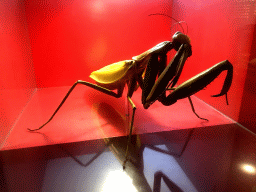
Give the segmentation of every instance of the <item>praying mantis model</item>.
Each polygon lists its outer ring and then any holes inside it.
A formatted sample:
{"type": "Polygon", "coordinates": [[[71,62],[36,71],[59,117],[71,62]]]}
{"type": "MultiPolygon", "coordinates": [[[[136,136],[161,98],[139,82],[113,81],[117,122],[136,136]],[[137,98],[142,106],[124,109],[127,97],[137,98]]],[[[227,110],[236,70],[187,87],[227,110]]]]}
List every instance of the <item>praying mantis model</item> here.
{"type": "Polygon", "coordinates": [[[217,64],[193,77],[176,87],[175,86],[181,74],[186,59],[192,55],[190,40],[188,36],[180,32],[176,32],[173,36],[171,41],[165,41],[158,44],[152,48],[141,54],[132,58],[132,60],[126,60],[111,64],[91,73],[90,77],[95,80],[96,84],[80,80],[76,81],[70,89],[62,101],[48,121],[37,129],[27,129],[30,131],[35,131],[39,130],[49,123],[64,103],[70,94],[78,84],[85,85],[109,95],[117,98],[121,97],[125,86],[127,83],[128,89],[127,98],[133,109],[126,152],[126,158],[123,164],[123,168],[125,168],[125,164],[128,160],[128,149],[130,144],[136,107],[131,98],[134,92],[139,86],[142,90],[142,104],[145,109],[148,109],[156,100],[167,106],[174,104],[178,100],[188,97],[193,111],[197,117],[204,120],[208,120],[198,116],[195,111],[190,96],[196,93],[204,88],[214,80],[221,73],[227,69],[227,73],[221,93],[212,96],[217,97],[225,95],[227,101],[227,93],[231,85],[233,77],[233,65],[227,60],[223,61],[217,64]],[[167,53],[174,48],[177,52],[171,62],[167,66],[167,53]],[[117,89],[117,92],[112,91],[117,89]]]}

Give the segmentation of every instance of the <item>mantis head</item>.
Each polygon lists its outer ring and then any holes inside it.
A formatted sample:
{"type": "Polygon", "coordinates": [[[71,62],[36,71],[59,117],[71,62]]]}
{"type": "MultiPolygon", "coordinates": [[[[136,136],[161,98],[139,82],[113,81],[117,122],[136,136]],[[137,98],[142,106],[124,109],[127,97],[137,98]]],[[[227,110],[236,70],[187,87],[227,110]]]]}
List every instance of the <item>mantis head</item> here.
{"type": "MultiPolygon", "coordinates": [[[[191,49],[190,38],[186,35],[178,31],[178,32],[175,33],[172,38],[172,42],[175,50],[178,51],[180,47],[182,44],[186,44],[189,45],[190,49],[191,49]]],[[[191,50],[191,54],[189,56],[193,55],[192,54],[192,50],[191,50]]]]}

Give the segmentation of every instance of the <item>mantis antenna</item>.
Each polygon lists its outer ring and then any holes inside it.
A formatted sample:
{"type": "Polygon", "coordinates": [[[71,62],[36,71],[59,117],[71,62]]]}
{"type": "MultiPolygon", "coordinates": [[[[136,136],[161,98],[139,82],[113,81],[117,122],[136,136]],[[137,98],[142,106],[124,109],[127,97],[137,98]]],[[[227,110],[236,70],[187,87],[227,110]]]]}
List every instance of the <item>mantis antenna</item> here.
{"type": "Polygon", "coordinates": [[[186,22],[187,21],[179,21],[168,15],[159,13],[154,13],[156,14],[151,14],[147,16],[157,16],[155,15],[163,16],[167,17],[175,21],[177,23],[175,23],[170,27],[172,27],[177,24],[179,24],[179,25],[181,28],[184,34],[185,34],[185,31],[182,25],[180,24],[182,23],[186,23],[187,29],[187,31],[186,36],[188,33],[188,26],[186,22]]]}

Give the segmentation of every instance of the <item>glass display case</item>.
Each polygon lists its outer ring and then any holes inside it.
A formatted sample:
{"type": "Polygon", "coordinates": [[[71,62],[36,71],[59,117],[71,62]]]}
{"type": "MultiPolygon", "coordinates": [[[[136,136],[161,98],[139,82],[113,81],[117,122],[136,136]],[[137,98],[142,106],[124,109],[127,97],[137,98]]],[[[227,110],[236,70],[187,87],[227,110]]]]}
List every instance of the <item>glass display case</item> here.
{"type": "MultiPolygon", "coordinates": [[[[255,29],[256,1],[250,0],[228,1],[204,1],[156,0],[140,1],[62,0],[58,1],[48,0],[23,1],[7,0],[0,2],[0,36],[2,48],[0,52],[1,56],[0,85],[0,184],[0,191],[156,191],[256,191],[256,127],[256,105],[254,101],[256,96],[255,61],[256,53],[255,44],[256,40],[255,29]],[[228,93],[228,106],[224,97],[210,97],[220,92],[227,72],[222,73],[208,86],[191,97],[197,114],[208,121],[199,118],[193,113],[189,100],[184,98],[169,106],[165,106],[157,101],[146,110],[142,104],[142,91],[139,86],[131,98],[136,107],[133,130],[128,152],[126,151],[132,114],[132,110],[127,99],[128,87],[124,87],[123,97],[115,98],[84,85],[77,85],[66,101],[49,124],[40,130],[31,132],[27,128],[36,129],[45,123],[52,115],[73,84],[78,80],[94,83],[89,77],[92,72],[110,64],[125,60],[130,60],[163,41],[172,41],[172,35],[179,30],[190,38],[192,54],[186,61],[180,77],[177,86],[194,76],[222,61],[227,60],[233,65],[233,81],[228,93]],[[122,165],[126,159],[128,153],[128,159],[124,170],[122,165]]],[[[171,50],[166,57],[169,63],[177,51],[171,50]]]]}

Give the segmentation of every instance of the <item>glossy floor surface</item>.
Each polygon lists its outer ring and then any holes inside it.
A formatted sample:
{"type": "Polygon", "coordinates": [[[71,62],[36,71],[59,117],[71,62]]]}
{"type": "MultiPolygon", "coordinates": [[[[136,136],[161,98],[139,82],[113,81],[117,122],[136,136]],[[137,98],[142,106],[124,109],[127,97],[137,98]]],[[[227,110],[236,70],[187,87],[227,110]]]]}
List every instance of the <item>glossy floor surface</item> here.
{"type": "MultiPolygon", "coordinates": [[[[195,97],[191,97],[197,112],[201,116],[210,120],[208,122],[197,118],[191,109],[188,100],[184,99],[169,107],[156,103],[146,110],[140,104],[141,94],[138,90],[132,98],[137,107],[134,124],[134,131],[128,153],[128,160],[123,171],[123,165],[127,143],[128,126],[126,119],[131,117],[130,109],[125,109],[126,104],[125,97],[118,99],[107,96],[86,87],[80,87],[76,89],[51,122],[39,131],[30,133],[27,128],[37,128],[48,120],[70,87],[39,89],[24,109],[22,114],[9,134],[1,148],[0,155],[1,164],[0,171],[0,191],[121,191],[204,191],[246,191],[250,192],[256,190],[256,149],[255,145],[256,136],[195,97]]],[[[221,102],[225,105],[225,98],[217,98],[221,102]]]]}
{"type": "Polygon", "coordinates": [[[125,156],[127,137],[122,137],[110,138],[84,142],[80,145],[76,144],[55,145],[42,148],[30,148],[19,150],[2,151],[1,156],[1,191],[104,191],[214,191],[241,191],[248,192],[255,191],[256,184],[255,179],[256,170],[255,158],[256,146],[255,148],[256,137],[245,130],[234,124],[224,126],[217,126],[205,128],[149,133],[141,135],[133,136],[129,152],[129,160],[126,164],[124,172],[122,166],[125,156]]]}

